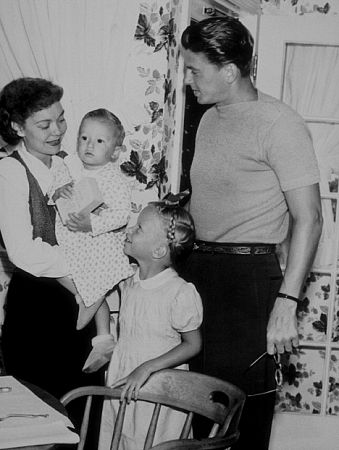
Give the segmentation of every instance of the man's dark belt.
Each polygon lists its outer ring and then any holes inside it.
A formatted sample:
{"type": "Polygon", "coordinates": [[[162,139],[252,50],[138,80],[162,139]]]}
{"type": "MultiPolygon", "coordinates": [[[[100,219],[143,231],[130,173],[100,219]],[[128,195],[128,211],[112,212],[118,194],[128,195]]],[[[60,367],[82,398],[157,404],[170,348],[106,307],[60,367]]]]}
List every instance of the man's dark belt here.
{"type": "Polygon", "coordinates": [[[250,243],[239,243],[235,244],[229,243],[209,242],[200,240],[196,240],[193,250],[199,252],[224,254],[243,255],[259,255],[274,254],[276,249],[276,244],[250,243]]]}

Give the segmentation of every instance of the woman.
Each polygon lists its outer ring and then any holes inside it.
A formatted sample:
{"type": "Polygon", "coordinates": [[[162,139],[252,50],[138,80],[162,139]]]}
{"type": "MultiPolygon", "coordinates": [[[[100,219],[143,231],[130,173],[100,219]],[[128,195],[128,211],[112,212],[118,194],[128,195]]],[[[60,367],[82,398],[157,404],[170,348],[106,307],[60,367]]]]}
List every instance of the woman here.
{"type": "Polygon", "coordinates": [[[16,267],[9,286],[2,337],[2,346],[6,373],[37,385],[57,397],[80,385],[100,383],[100,375],[90,375],[82,373],[82,367],[90,350],[92,327],[88,326],[82,331],[75,330],[78,310],[74,296],[56,280],[70,273],[56,240],[54,228],[55,220],[55,208],[48,205],[47,194],[52,182],[54,172],[62,160],[57,156],[67,127],[61,102],[63,89],[47,80],[38,78],[19,78],[6,85],[0,93],[0,136],[14,148],[13,154],[0,160],[0,229],[9,258],[16,267]]]}

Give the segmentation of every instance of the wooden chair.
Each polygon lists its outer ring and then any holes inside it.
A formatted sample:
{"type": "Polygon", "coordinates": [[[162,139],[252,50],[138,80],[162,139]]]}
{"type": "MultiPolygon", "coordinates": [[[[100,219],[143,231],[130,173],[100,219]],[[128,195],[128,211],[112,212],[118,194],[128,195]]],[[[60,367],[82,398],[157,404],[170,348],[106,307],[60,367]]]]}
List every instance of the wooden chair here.
{"type": "MultiPolygon", "coordinates": [[[[185,449],[223,449],[230,448],[239,438],[238,425],[245,399],[245,394],[238,388],[230,383],[212,377],[189,371],[174,369],[166,369],[153,374],[139,392],[138,402],[145,401],[154,404],[153,414],[150,423],[145,443],[140,443],[140,449],[172,450],[185,449]],[[178,439],[165,442],[152,446],[160,410],[163,404],[188,413],[186,421],[178,439]],[[199,414],[211,420],[212,426],[208,437],[199,440],[189,438],[192,421],[194,414],[199,414]]],[[[89,423],[89,415],[93,396],[103,396],[107,398],[120,399],[121,389],[114,389],[107,387],[89,386],[75,389],[62,396],[61,401],[65,406],[76,398],[86,396],[86,404],[80,432],[80,442],[77,449],[82,450],[85,442],[89,423]]],[[[128,406],[124,400],[120,406],[114,429],[111,445],[111,450],[118,450],[120,438],[123,426],[125,412],[128,406]]]]}

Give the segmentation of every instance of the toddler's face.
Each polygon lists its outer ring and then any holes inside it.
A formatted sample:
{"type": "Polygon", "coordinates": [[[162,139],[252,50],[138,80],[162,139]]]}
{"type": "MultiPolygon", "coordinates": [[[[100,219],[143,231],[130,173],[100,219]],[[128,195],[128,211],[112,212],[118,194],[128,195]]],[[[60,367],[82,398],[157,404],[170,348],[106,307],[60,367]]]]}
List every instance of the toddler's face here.
{"type": "Polygon", "coordinates": [[[114,128],[111,124],[107,122],[89,118],[84,120],[79,130],[77,151],[79,156],[83,163],[85,168],[90,169],[94,169],[103,166],[112,160],[117,147],[116,143],[117,141],[116,133],[114,128]]]}

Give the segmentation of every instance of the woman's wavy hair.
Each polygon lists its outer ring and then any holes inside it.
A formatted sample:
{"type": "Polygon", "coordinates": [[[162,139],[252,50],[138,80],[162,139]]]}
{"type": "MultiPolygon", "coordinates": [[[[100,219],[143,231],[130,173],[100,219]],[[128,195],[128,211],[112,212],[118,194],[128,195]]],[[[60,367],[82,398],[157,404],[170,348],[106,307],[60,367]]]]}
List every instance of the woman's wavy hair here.
{"type": "Polygon", "coordinates": [[[117,138],[116,145],[118,146],[122,146],[125,136],[125,131],[123,126],[121,122],[117,116],[108,110],[103,108],[100,108],[89,112],[85,114],[81,121],[79,129],[79,133],[83,122],[87,119],[91,119],[105,122],[112,126],[115,131],[115,137],[117,138]]]}
{"type": "Polygon", "coordinates": [[[232,63],[236,65],[243,77],[250,75],[253,49],[253,40],[252,36],[245,26],[237,19],[232,17],[217,17],[215,18],[209,18],[193,24],[187,27],[182,34],[181,41],[183,48],[191,51],[195,53],[203,53],[210,62],[220,68],[228,63],[232,63]]]}
{"type": "Polygon", "coordinates": [[[23,77],[13,80],[4,87],[0,93],[0,135],[9,145],[15,145],[19,143],[21,138],[12,127],[12,121],[22,126],[24,125],[26,120],[33,114],[41,110],[49,107],[53,104],[61,100],[63,93],[63,88],[46,79],[40,78],[23,77]]]}

